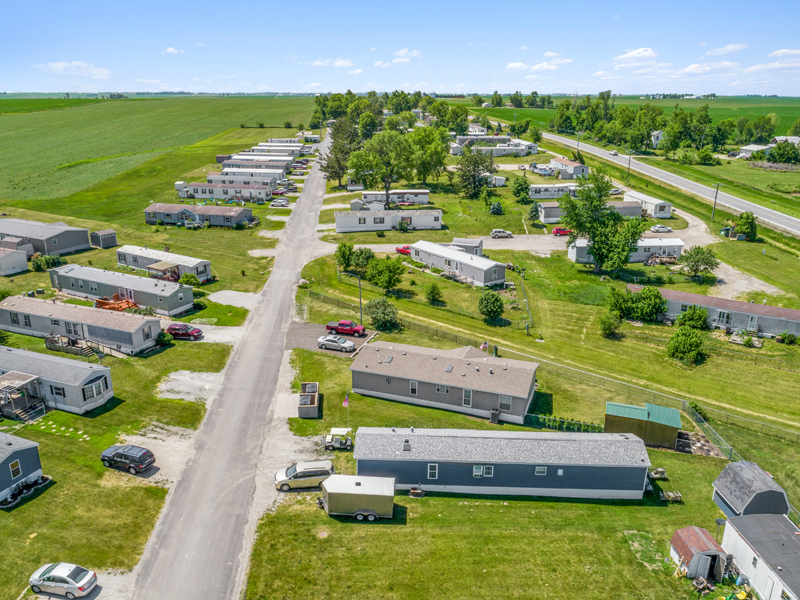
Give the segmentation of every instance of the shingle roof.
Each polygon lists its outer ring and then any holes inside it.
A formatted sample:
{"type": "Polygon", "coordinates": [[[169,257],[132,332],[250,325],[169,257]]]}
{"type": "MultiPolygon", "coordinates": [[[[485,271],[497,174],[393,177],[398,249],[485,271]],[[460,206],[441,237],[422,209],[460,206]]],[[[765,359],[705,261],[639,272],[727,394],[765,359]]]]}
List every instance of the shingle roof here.
{"type": "Polygon", "coordinates": [[[159,203],[151,203],[143,212],[154,212],[177,213],[184,209],[191,213],[205,215],[236,216],[245,211],[252,212],[252,210],[244,207],[227,205],[220,206],[208,205],[190,205],[159,203]]]}
{"type": "Polygon", "coordinates": [[[243,189],[271,190],[271,187],[266,185],[240,184],[233,184],[210,182],[193,182],[188,184],[188,187],[222,188],[243,189]]]}
{"type": "Polygon", "coordinates": [[[448,246],[426,241],[420,241],[411,245],[411,249],[416,249],[448,259],[457,261],[485,271],[502,265],[503,264],[482,256],[474,255],[452,246],[448,246]]]}
{"type": "MultiPolygon", "coordinates": [[[[658,288],[662,295],[666,300],[716,309],[777,318],[793,321],[800,321],[800,310],[791,309],[708,296],[670,289],[658,288]]],[[[633,291],[640,291],[642,287],[630,283],[627,287],[633,291]]]]}
{"type": "Polygon", "coordinates": [[[782,515],[747,515],[729,518],[727,527],[731,525],[783,582],[787,586],[795,597],[800,595],[800,537],[798,528],[786,517],[782,515]]]}
{"type": "Polygon", "coordinates": [[[576,167],[583,166],[581,163],[567,159],[563,158],[555,158],[551,159],[551,163],[557,163],[566,166],[576,167]]]}
{"type": "Polygon", "coordinates": [[[110,374],[110,368],[103,366],[63,357],[50,355],[14,348],[0,347],[0,370],[7,371],[15,371],[61,382],[68,384],[77,385],[83,382],[89,374],[110,374]]]}
{"type": "Polygon", "coordinates": [[[669,202],[664,200],[659,199],[636,191],[626,191],[624,196],[633,198],[637,200],[643,204],[669,204],[669,202]]]}
{"type": "Polygon", "coordinates": [[[102,236],[104,235],[115,234],[115,230],[111,229],[101,229],[103,230],[98,230],[93,233],[95,233],[102,236]]]}
{"type": "Polygon", "coordinates": [[[527,398],[534,382],[538,363],[493,358],[482,353],[478,356],[468,347],[460,349],[460,354],[425,348],[380,342],[373,342],[362,349],[352,362],[350,370],[398,377],[465,388],[518,397],[527,398]],[[447,366],[453,367],[447,372],[447,366]]]}
{"type": "Polygon", "coordinates": [[[46,300],[21,296],[12,296],[0,302],[0,309],[47,317],[85,324],[93,325],[121,331],[134,332],[147,323],[155,323],[160,329],[160,319],[83,306],[65,304],[46,300]]]}
{"type": "Polygon", "coordinates": [[[0,233],[24,238],[37,239],[45,239],[59,234],[66,231],[83,231],[87,233],[87,244],[88,242],[88,229],[72,227],[62,222],[50,223],[45,223],[27,220],[11,218],[0,219],[0,233]]]}
{"type": "Polygon", "coordinates": [[[405,460],[418,461],[510,463],[549,465],[608,466],[650,467],[650,462],[643,441],[632,434],[609,434],[442,429],[418,429],[361,427],[357,430],[354,456],[355,460],[405,460]],[[403,450],[405,440],[409,440],[411,450],[403,450]]]}
{"type": "Polygon", "coordinates": [[[671,539],[671,543],[681,559],[688,563],[696,554],[711,551],[726,553],[723,549],[714,539],[706,529],[695,526],[688,526],[676,531],[671,539]]]}
{"type": "Polygon", "coordinates": [[[80,265],[67,264],[50,270],[63,276],[107,284],[120,288],[125,288],[143,292],[169,296],[179,292],[182,288],[191,291],[191,287],[164,280],[113,271],[109,271],[80,265]]]}
{"type": "Polygon", "coordinates": [[[126,245],[117,249],[118,253],[128,254],[157,259],[161,261],[166,261],[190,267],[195,267],[208,261],[201,259],[159,250],[130,245],[126,245]]]}
{"type": "Polygon", "coordinates": [[[34,448],[39,446],[39,444],[35,442],[16,436],[9,434],[0,432],[0,461],[3,461],[17,451],[29,448],[34,448]]]}
{"type": "Polygon", "coordinates": [[[776,482],[756,463],[744,461],[739,461],[727,464],[712,485],[720,494],[735,512],[741,513],[756,494],[765,491],[779,491],[785,495],[784,489],[776,482]]]}

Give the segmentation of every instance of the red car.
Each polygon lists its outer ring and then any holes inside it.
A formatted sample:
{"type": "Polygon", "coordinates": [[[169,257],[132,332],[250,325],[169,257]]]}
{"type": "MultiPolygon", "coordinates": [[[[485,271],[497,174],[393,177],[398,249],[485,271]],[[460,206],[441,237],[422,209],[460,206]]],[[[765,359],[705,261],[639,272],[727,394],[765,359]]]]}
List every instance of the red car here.
{"type": "Polygon", "coordinates": [[[411,253],[410,246],[406,245],[404,246],[400,246],[396,247],[396,252],[401,253],[399,254],[410,255],[411,253]]]}
{"type": "Polygon", "coordinates": [[[177,324],[173,324],[168,327],[166,332],[176,339],[188,339],[193,341],[202,336],[203,334],[202,330],[185,323],[179,323],[177,324]]]}
{"type": "Polygon", "coordinates": [[[554,236],[561,236],[568,235],[572,233],[571,230],[568,230],[563,228],[557,227],[558,228],[554,228],[552,232],[554,236]]]}
{"type": "Polygon", "coordinates": [[[287,193],[285,189],[279,188],[277,189],[272,191],[272,194],[275,195],[283,195],[287,193]]]}
{"type": "Polygon", "coordinates": [[[365,328],[361,325],[349,320],[341,320],[337,322],[329,322],[326,327],[330,335],[331,334],[351,334],[358,338],[366,332],[365,328]]]}

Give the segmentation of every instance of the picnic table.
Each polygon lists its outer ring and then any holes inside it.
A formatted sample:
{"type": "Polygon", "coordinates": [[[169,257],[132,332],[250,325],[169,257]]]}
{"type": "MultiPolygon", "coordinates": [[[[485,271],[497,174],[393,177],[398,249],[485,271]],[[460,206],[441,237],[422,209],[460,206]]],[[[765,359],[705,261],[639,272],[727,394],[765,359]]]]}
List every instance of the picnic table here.
{"type": "Polygon", "coordinates": [[[663,502],[682,503],[682,497],[679,491],[660,491],[660,500],[663,502]]]}

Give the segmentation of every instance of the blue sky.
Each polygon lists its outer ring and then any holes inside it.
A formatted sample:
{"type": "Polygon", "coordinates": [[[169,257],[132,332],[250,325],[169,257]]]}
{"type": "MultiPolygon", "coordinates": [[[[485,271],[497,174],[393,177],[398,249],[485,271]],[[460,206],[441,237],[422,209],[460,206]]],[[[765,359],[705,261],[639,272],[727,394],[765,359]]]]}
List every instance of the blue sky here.
{"type": "Polygon", "coordinates": [[[655,92],[800,95],[800,2],[783,0],[767,2],[581,2],[561,3],[461,1],[457,2],[212,2],[44,2],[33,0],[5,5],[4,34],[0,40],[0,91],[75,92],[109,91],[308,92],[387,90],[400,89],[460,93],[483,92],[595,93],[604,89],[634,94],[655,92]]]}

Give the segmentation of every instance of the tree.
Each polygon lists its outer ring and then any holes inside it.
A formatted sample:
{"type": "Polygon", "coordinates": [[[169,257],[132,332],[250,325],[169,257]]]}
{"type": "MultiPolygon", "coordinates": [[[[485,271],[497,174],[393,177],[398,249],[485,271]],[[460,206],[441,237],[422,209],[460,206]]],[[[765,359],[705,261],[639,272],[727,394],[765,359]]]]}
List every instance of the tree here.
{"type": "Polygon", "coordinates": [[[694,305],[690,305],[686,311],[680,314],[676,320],[679,325],[699,330],[705,330],[709,328],[708,323],[708,312],[707,308],[694,305]]]}
{"type": "Polygon", "coordinates": [[[478,310],[483,315],[486,320],[497,320],[504,314],[504,305],[501,296],[495,292],[490,290],[486,290],[480,295],[478,302],[478,310]]]}
{"type": "Polygon", "coordinates": [[[509,101],[511,105],[515,108],[522,108],[524,104],[524,98],[521,92],[517,91],[509,96],[509,101]]]}
{"type": "Polygon", "coordinates": [[[357,249],[353,254],[350,267],[363,275],[365,274],[370,263],[375,259],[375,255],[371,249],[362,247],[357,249]]]}
{"type": "Polygon", "coordinates": [[[385,297],[378,297],[366,303],[364,310],[369,318],[374,329],[382,331],[390,331],[398,328],[398,312],[395,306],[385,297]]]}
{"type": "Polygon", "coordinates": [[[616,338],[619,334],[619,327],[620,329],[622,319],[619,313],[610,310],[599,318],[600,331],[602,336],[609,339],[616,338]]]}
{"type": "Polygon", "coordinates": [[[697,330],[684,326],[680,326],[670,339],[667,346],[667,356],[684,362],[690,364],[695,364],[704,358],[707,352],[703,338],[697,330]]]}
{"type": "Polygon", "coordinates": [[[778,119],[776,113],[772,113],[759,117],[752,122],[752,131],[753,129],[752,143],[765,144],[769,142],[774,135],[774,134],[778,119]]]}
{"type": "Polygon", "coordinates": [[[540,207],[539,203],[534,200],[530,200],[531,204],[528,213],[528,218],[531,223],[537,221],[540,217],[540,207]]]}
{"type": "Polygon", "coordinates": [[[512,177],[510,183],[510,188],[518,203],[526,203],[530,201],[530,185],[525,177],[512,177]]]}
{"type": "Polygon", "coordinates": [[[362,138],[367,139],[372,137],[379,127],[379,123],[377,118],[372,112],[363,112],[359,118],[359,131],[362,138]]]}
{"type": "Polygon", "coordinates": [[[333,142],[328,153],[320,158],[320,169],[325,175],[327,180],[337,179],[340,188],[342,185],[342,178],[347,175],[349,155],[346,145],[342,143],[333,142]]]}
{"type": "Polygon", "coordinates": [[[367,280],[384,289],[386,293],[393,289],[400,283],[405,267],[400,257],[393,259],[387,255],[384,259],[374,259],[369,264],[366,275],[367,280]]]}
{"type": "Polygon", "coordinates": [[[698,151],[696,158],[697,162],[704,165],[713,164],[714,162],[714,157],[710,149],[705,147],[698,151]]]}
{"type": "Polygon", "coordinates": [[[410,111],[404,111],[398,115],[398,117],[402,125],[407,129],[413,128],[416,121],[416,116],[410,111]]]}
{"type": "Polygon", "coordinates": [[[285,128],[290,129],[292,128],[292,124],[291,121],[285,121],[284,126],[285,128]]]}
{"type": "Polygon", "coordinates": [[[800,136],[800,119],[797,119],[791,126],[788,132],[788,135],[796,136],[800,136]]]}
{"type": "Polygon", "coordinates": [[[736,228],[739,233],[743,233],[746,237],[747,241],[754,242],[757,240],[757,227],[756,218],[752,212],[744,212],[739,217],[736,228]]]}
{"type": "Polygon", "coordinates": [[[502,107],[503,105],[503,99],[501,95],[495,90],[491,98],[491,103],[493,107],[502,107]]]}
{"type": "Polygon", "coordinates": [[[496,171],[493,158],[489,153],[474,152],[469,146],[465,146],[459,160],[456,170],[458,185],[461,194],[468,198],[477,198],[481,192],[487,185],[486,173],[492,174],[496,171]]]}
{"type": "Polygon", "coordinates": [[[492,203],[490,209],[490,214],[495,215],[502,215],[504,211],[503,212],[503,207],[501,202],[497,201],[492,203]]]}
{"type": "Polygon", "coordinates": [[[481,96],[477,94],[473,94],[472,99],[472,103],[474,107],[481,107],[484,101],[482,97],[481,96]]]}
{"type": "Polygon", "coordinates": [[[455,105],[450,107],[446,114],[446,123],[452,131],[453,131],[458,135],[465,135],[468,129],[469,122],[468,117],[468,110],[466,106],[462,105],[455,105]]]}
{"type": "Polygon", "coordinates": [[[347,271],[352,264],[354,252],[354,247],[352,243],[343,241],[339,243],[335,252],[335,259],[337,264],[342,271],[347,271]]]}
{"type": "Polygon", "coordinates": [[[201,282],[197,276],[193,273],[186,272],[182,275],[178,281],[181,284],[189,286],[199,286],[201,282]]]}
{"type": "Polygon", "coordinates": [[[790,141],[786,141],[777,144],[771,151],[768,156],[768,160],[773,163],[794,164],[800,163],[800,148],[790,141]]]}
{"type": "Polygon", "coordinates": [[[383,131],[385,132],[392,131],[397,132],[401,132],[402,128],[401,122],[398,116],[393,116],[388,117],[384,119],[383,124],[383,131]]]}
{"type": "Polygon", "coordinates": [[[439,286],[436,282],[432,282],[425,288],[425,296],[429,303],[433,304],[441,302],[443,298],[443,294],[439,286]]]}
{"type": "Polygon", "coordinates": [[[532,141],[537,144],[541,143],[542,137],[542,133],[541,129],[538,125],[530,124],[529,131],[532,141]]]}
{"type": "Polygon", "coordinates": [[[622,291],[612,288],[609,294],[608,301],[609,310],[627,318],[651,322],[656,321],[659,315],[665,312],[667,304],[657,287],[647,286],[638,292],[622,291]]]}
{"type": "Polygon", "coordinates": [[[692,276],[697,276],[702,270],[712,271],[719,267],[720,262],[716,257],[712,249],[708,247],[694,246],[682,253],[681,257],[678,259],[678,263],[688,270],[692,276]]]}
{"type": "Polygon", "coordinates": [[[371,187],[381,185],[385,193],[385,208],[389,210],[390,202],[389,191],[393,182],[402,179],[407,179],[412,171],[411,146],[407,137],[393,131],[384,131],[366,142],[363,149],[352,153],[348,162],[348,168],[353,171],[355,178],[371,187]]]}
{"type": "Polygon", "coordinates": [[[568,239],[568,246],[574,244],[578,238],[588,239],[588,254],[593,257],[595,273],[601,271],[607,263],[615,270],[627,264],[630,253],[640,238],[647,225],[645,219],[637,218],[626,220],[609,205],[606,200],[612,188],[612,183],[603,170],[597,170],[584,177],[579,178],[575,197],[565,195],[560,202],[564,227],[571,230],[568,239]]]}
{"type": "Polygon", "coordinates": [[[437,178],[446,170],[446,161],[448,154],[448,141],[446,133],[438,127],[419,127],[409,134],[411,146],[411,163],[417,177],[421,179],[423,185],[427,184],[427,177],[437,178]]]}

